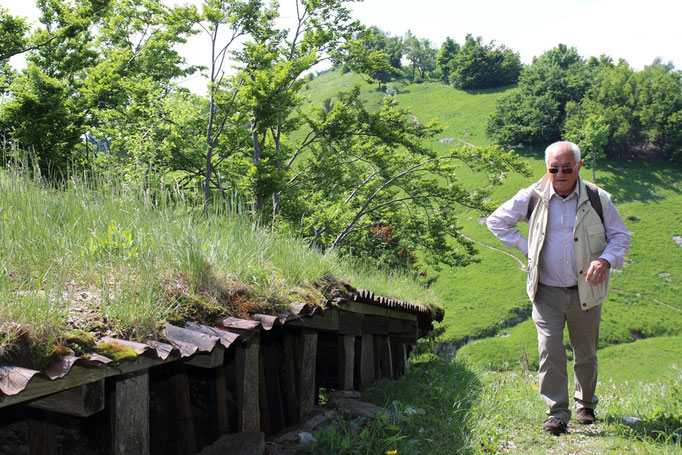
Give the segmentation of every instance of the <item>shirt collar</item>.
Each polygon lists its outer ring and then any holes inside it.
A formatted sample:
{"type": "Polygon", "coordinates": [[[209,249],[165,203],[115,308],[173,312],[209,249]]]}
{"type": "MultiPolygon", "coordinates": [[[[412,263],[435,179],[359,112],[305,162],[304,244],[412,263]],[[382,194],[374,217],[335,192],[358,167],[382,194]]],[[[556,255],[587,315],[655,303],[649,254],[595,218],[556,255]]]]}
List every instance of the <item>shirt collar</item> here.
{"type": "Polygon", "coordinates": [[[550,182],[549,187],[549,200],[551,200],[555,195],[559,198],[561,198],[565,200],[568,200],[574,197],[578,197],[579,195],[579,180],[577,180],[573,190],[566,198],[563,198],[555,192],[553,185],[550,182]]]}

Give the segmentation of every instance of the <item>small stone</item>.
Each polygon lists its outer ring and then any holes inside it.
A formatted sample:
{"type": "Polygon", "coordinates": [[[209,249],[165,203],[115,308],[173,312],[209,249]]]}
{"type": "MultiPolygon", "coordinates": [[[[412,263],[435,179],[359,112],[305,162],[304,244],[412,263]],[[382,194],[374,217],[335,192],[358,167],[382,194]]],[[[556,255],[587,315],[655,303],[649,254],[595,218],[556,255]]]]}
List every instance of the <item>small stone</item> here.
{"type": "Polygon", "coordinates": [[[262,455],[265,449],[264,433],[260,432],[242,432],[240,433],[228,434],[224,435],[211,445],[204,448],[198,455],[222,455],[226,454],[237,455],[262,455]]]}
{"type": "Polygon", "coordinates": [[[299,443],[304,444],[308,444],[313,441],[317,441],[315,437],[309,432],[302,431],[298,433],[299,441],[299,443]]]}
{"type": "Polygon", "coordinates": [[[641,419],[640,418],[632,417],[622,417],[622,422],[626,425],[634,428],[637,422],[641,421],[641,419]]]}

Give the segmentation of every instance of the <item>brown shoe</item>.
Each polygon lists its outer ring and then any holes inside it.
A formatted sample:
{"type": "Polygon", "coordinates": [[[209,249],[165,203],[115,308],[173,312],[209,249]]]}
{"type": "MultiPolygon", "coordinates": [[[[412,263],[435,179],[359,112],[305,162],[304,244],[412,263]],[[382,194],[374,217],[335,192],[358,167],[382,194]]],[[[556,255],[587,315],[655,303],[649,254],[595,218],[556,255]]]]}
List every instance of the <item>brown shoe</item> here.
{"type": "Polygon", "coordinates": [[[577,418],[578,423],[585,425],[589,425],[594,423],[596,419],[595,417],[594,410],[589,408],[584,407],[577,410],[577,415],[576,420],[577,418]]]}
{"type": "Polygon", "coordinates": [[[567,426],[565,422],[558,418],[554,417],[549,417],[542,425],[543,430],[556,436],[567,432],[567,426]]]}

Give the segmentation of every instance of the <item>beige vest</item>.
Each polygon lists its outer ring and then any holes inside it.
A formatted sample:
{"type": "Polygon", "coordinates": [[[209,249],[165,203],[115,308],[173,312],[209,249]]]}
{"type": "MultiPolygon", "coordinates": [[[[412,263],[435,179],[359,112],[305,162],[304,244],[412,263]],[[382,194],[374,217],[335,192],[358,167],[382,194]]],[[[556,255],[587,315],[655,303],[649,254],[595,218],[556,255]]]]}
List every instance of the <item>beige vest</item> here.
{"type": "MultiPolygon", "coordinates": [[[[578,272],[578,288],[582,310],[587,310],[600,304],[606,298],[609,288],[609,277],[600,285],[591,285],[585,281],[585,275],[592,261],[598,258],[606,247],[606,239],[604,226],[599,216],[590,203],[583,180],[578,178],[579,196],[574,231],[574,250],[578,272]]],[[[539,199],[529,221],[528,252],[529,262],[528,269],[527,292],[530,299],[534,300],[538,285],[538,263],[544,242],[548,216],[549,198],[551,181],[545,176],[539,181],[530,187],[529,191],[538,193],[539,199]]],[[[603,208],[608,205],[611,196],[599,187],[599,195],[603,208]]]]}

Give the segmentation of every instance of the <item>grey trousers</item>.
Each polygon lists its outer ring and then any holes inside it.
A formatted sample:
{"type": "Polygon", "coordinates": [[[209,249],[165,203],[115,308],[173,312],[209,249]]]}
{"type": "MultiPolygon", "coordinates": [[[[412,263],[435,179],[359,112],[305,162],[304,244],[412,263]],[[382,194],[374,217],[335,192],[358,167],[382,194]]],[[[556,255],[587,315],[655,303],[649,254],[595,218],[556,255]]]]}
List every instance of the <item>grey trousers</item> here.
{"type": "Polygon", "coordinates": [[[594,409],[599,401],[595,393],[597,381],[597,349],[601,316],[601,305],[585,311],[581,309],[577,288],[569,288],[555,287],[539,284],[533,305],[532,317],[537,329],[539,356],[539,386],[541,395],[549,407],[547,415],[562,419],[566,424],[570,420],[571,412],[569,408],[567,364],[563,340],[564,326],[568,326],[570,344],[574,354],[574,371],[575,389],[574,400],[577,408],[585,407],[594,409]]]}

